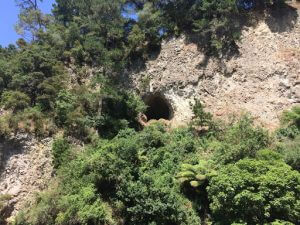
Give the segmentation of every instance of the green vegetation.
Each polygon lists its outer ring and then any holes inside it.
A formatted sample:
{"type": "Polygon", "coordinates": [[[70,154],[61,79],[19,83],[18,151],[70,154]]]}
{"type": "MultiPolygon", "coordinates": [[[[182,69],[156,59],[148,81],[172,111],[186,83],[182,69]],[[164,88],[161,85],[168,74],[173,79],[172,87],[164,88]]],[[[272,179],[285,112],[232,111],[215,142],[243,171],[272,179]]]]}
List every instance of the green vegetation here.
{"type": "MultiPolygon", "coordinates": [[[[281,128],[273,134],[254,124],[250,116],[246,115],[230,123],[215,121],[210,113],[206,112],[203,104],[199,101],[193,106],[194,120],[185,127],[171,130],[158,123],[142,128],[137,121],[138,114],[146,111],[146,107],[140,97],[121,86],[122,72],[135,63],[143,62],[159,50],[161,42],[164,38],[185,34],[189,40],[194,41],[210,56],[229,53],[237,48],[236,42],[239,38],[241,29],[251,16],[238,10],[234,0],[136,0],[132,1],[118,0],[56,0],[52,16],[42,14],[38,8],[39,1],[18,0],[21,12],[17,29],[25,36],[29,35],[33,41],[27,42],[22,39],[6,48],[0,48],[0,89],[1,99],[0,136],[4,138],[18,132],[31,133],[38,138],[53,137],[52,153],[55,176],[46,191],[37,194],[35,201],[18,214],[15,225],[115,225],[119,224],[130,225],[266,224],[297,224],[300,217],[300,141],[299,106],[283,113],[281,128]],[[134,10],[138,19],[123,17],[125,11],[134,10]]],[[[258,10],[263,10],[284,1],[261,1],[258,10]]],[[[2,211],[9,196],[0,196],[0,219],[7,217],[2,211]]],[[[149,78],[143,80],[146,87],[149,78]]]]}
{"type": "MultiPolygon", "coordinates": [[[[212,133],[208,130],[200,134],[195,133],[193,126],[167,131],[163,125],[158,123],[138,131],[129,128],[123,129],[112,139],[97,138],[83,151],[74,151],[65,139],[56,139],[53,145],[53,151],[56,168],[57,176],[47,191],[40,193],[33,205],[17,217],[16,224],[130,224],[198,224],[202,223],[229,224],[297,224],[300,211],[300,173],[285,163],[286,155],[281,153],[285,151],[280,141],[281,151],[274,149],[268,149],[271,137],[261,128],[255,127],[249,117],[246,116],[232,124],[224,125],[212,133]]],[[[201,109],[195,109],[195,113],[203,110],[206,119],[207,114],[202,107],[198,105],[201,109]]]]}
{"type": "Polygon", "coordinates": [[[300,171],[300,108],[299,106],[295,106],[289,111],[285,111],[282,116],[282,128],[278,130],[277,135],[277,137],[280,141],[277,147],[277,150],[282,153],[287,164],[288,164],[294,169],[300,171]]]}
{"type": "Polygon", "coordinates": [[[286,220],[297,224],[299,217],[299,190],[300,174],[292,169],[282,161],[278,160],[273,160],[271,155],[267,160],[244,159],[239,161],[235,164],[231,164],[224,167],[219,170],[217,175],[210,180],[210,184],[208,188],[208,193],[210,201],[210,208],[215,219],[221,224],[243,223],[250,224],[259,224],[272,222],[278,219],[286,220]]]}
{"type": "Polygon", "coordinates": [[[5,222],[5,218],[9,216],[10,210],[8,206],[8,201],[11,200],[12,196],[5,194],[6,195],[0,194],[0,224],[4,224],[5,222]]]}
{"type": "MultiPolygon", "coordinates": [[[[37,118],[49,118],[45,124],[40,123],[35,127],[36,120],[31,122],[32,126],[26,126],[26,131],[31,130],[41,136],[45,136],[60,129],[64,130],[66,134],[86,142],[90,141],[95,132],[99,132],[102,137],[112,137],[125,127],[138,128],[134,118],[138,112],[144,110],[134,95],[119,87],[119,75],[134,62],[147,60],[149,56],[158,50],[163,39],[176,35],[185,34],[208,54],[222,54],[235,49],[241,28],[250,15],[238,10],[234,0],[194,0],[186,1],[178,0],[174,1],[156,0],[152,1],[136,0],[132,1],[118,0],[95,0],[83,1],[57,0],[53,10],[53,15],[44,15],[39,9],[39,0],[17,0],[17,4],[20,8],[19,22],[16,29],[33,41],[27,42],[21,38],[17,43],[17,47],[12,45],[7,48],[0,48],[0,82],[1,104],[4,109],[9,110],[15,115],[6,115],[6,122],[2,118],[1,125],[1,134],[6,135],[24,128],[15,117],[21,117],[23,112],[34,111],[37,118]],[[106,103],[103,111],[99,113],[99,105],[103,99],[106,103]],[[132,11],[136,18],[122,16],[128,11],[132,11]],[[68,65],[74,67],[72,76],[67,70],[68,65]],[[93,68],[99,68],[91,72],[85,69],[87,65],[93,68]],[[88,73],[93,75],[92,83],[87,81],[88,73]],[[131,104],[135,104],[136,108],[131,109],[131,104]]],[[[256,10],[262,10],[275,4],[275,1],[261,1],[260,7],[256,10]]]]}
{"type": "Polygon", "coordinates": [[[253,127],[253,122],[248,116],[242,117],[242,119],[231,126],[216,140],[211,144],[213,145],[209,147],[214,150],[214,158],[219,164],[223,164],[234,163],[246,157],[250,158],[254,158],[259,150],[267,147],[270,141],[268,134],[266,131],[259,127],[253,127]]]}
{"type": "Polygon", "coordinates": [[[52,149],[53,159],[53,165],[56,169],[60,167],[64,162],[68,160],[68,157],[70,149],[70,145],[67,140],[63,139],[56,139],[53,143],[52,149]]]}

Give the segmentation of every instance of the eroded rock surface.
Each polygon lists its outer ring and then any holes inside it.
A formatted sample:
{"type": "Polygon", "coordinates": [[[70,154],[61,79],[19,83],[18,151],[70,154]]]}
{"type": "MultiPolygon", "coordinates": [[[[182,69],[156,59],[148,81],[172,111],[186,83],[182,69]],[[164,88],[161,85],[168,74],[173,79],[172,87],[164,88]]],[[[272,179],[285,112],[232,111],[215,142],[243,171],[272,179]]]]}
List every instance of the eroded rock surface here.
{"type": "Polygon", "coordinates": [[[39,141],[26,134],[18,134],[10,140],[1,140],[0,143],[1,152],[3,153],[1,162],[2,162],[0,173],[0,194],[8,194],[13,197],[9,203],[13,217],[23,207],[25,203],[33,197],[36,192],[46,188],[52,176],[53,168],[52,168],[51,145],[51,139],[46,139],[39,141]]]}
{"type": "Polygon", "coordinates": [[[242,37],[239,43],[239,54],[232,57],[214,58],[208,58],[198,49],[196,44],[188,42],[184,37],[168,41],[163,44],[161,51],[157,58],[146,63],[146,69],[141,72],[130,74],[134,89],[138,87],[140,92],[156,92],[163,93],[174,109],[174,123],[186,122],[191,119],[190,101],[193,103],[194,98],[198,98],[205,103],[208,110],[218,117],[224,117],[233,113],[250,112],[254,118],[268,128],[275,128],[279,123],[279,116],[283,110],[300,103],[300,29],[299,4],[295,4],[293,8],[289,7],[283,11],[273,12],[277,15],[264,15],[255,27],[248,27],[242,31],[242,37]]]}

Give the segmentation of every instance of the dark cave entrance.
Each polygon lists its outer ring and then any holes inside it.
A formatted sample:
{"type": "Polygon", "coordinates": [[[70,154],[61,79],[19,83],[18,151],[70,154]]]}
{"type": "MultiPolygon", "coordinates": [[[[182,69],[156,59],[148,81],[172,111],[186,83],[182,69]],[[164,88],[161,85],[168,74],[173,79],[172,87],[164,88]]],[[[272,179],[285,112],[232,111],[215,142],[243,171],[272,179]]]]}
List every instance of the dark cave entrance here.
{"type": "Polygon", "coordinates": [[[171,105],[168,101],[163,95],[159,94],[154,94],[147,96],[143,99],[145,103],[148,107],[145,114],[147,116],[147,120],[158,120],[160,119],[171,120],[173,116],[173,111],[171,105]]]}

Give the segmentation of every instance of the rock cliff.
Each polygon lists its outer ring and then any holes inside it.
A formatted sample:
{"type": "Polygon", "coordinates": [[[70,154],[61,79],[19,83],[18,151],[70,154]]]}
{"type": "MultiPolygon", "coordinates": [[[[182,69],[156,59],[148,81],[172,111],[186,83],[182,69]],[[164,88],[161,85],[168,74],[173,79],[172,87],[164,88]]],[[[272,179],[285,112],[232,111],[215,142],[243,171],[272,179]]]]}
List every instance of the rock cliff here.
{"type": "Polygon", "coordinates": [[[0,194],[7,194],[11,196],[11,199],[8,204],[9,213],[13,216],[23,207],[25,203],[33,197],[35,193],[47,187],[48,183],[52,176],[53,170],[51,152],[51,139],[38,140],[26,134],[19,134],[12,137],[11,140],[1,140],[0,144],[1,152],[3,153],[1,161],[2,163],[0,170],[0,194]]]}
{"type": "Polygon", "coordinates": [[[172,120],[176,125],[190,120],[192,116],[190,105],[197,98],[204,102],[207,108],[217,117],[226,117],[232,114],[239,114],[243,112],[249,112],[255,119],[266,127],[272,129],[277,127],[279,123],[279,116],[283,110],[300,103],[300,32],[299,3],[295,3],[285,9],[262,15],[257,15],[259,18],[257,24],[243,30],[241,39],[238,43],[239,52],[231,57],[206,57],[198,48],[196,44],[190,42],[184,37],[165,41],[158,56],[147,62],[144,71],[134,72],[129,75],[132,82],[132,87],[142,93],[161,93],[172,105],[174,116],[172,120]]]}

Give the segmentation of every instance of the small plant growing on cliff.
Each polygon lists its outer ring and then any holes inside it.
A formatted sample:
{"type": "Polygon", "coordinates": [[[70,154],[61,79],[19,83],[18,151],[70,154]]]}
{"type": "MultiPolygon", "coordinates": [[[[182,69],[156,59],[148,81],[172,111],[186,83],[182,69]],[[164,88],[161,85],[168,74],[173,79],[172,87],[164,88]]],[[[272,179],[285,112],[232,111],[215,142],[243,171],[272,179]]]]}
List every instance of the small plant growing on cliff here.
{"type": "Polygon", "coordinates": [[[193,105],[194,120],[194,124],[200,126],[210,126],[212,123],[212,114],[204,110],[205,106],[199,101],[201,100],[196,100],[194,107],[193,105]]]}
{"type": "Polygon", "coordinates": [[[284,111],[282,116],[281,118],[281,122],[284,124],[294,125],[297,126],[298,129],[300,129],[300,106],[295,106],[289,111],[284,111]]]}
{"type": "Polygon", "coordinates": [[[149,91],[151,79],[148,75],[144,77],[143,76],[140,82],[140,87],[143,92],[145,92],[149,91]]]}
{"type": "Polygon", "coordinates": [[[280,139],[288,138],[292,139],[296,138],[297,135],[300,135],[300,106],[296,106],[291,109],[292,110],[287,110],[282,113],[281,119],[281,123],[282,127],[277,131],[277,137],[280,139]]]}
{"type": "Polygon", "coordinates": [[[4,195],[0,195],[0,224],[5,224],[5,220],[9,215],[10,214],[8,209],[6,208],[8,208],[8,204],[7,204],[8,202],[11,198],[11,196],[6,194],[4,195]]]}
{"type": "Polygon", "coordinates": [[[194,114],[193,119],[191,125],[193,130],[198,134],[204,134],[204,133],[208,134],[212,134],[213,131],[216,131],[216,124],[214,123],[212,114],[210,112],[206,112],[204,109],[204,105],[199,101],[201,100],[195,100],[195,104],[192,106],[192,110],[194,114]]]}
{"type": "Polygon", "coordinates": [[[58,169],[63,163],[66,159],[68,155],[70,149],[70,145],[66,139],[56,139],[53,143],[52,147],[53,161],[54,168],[58,169]]]}

